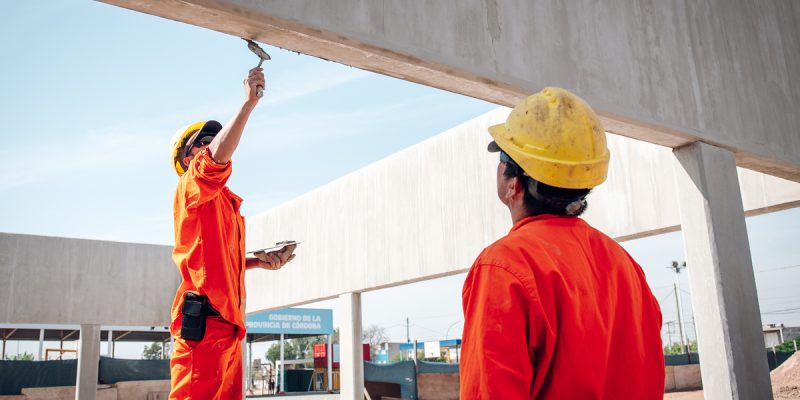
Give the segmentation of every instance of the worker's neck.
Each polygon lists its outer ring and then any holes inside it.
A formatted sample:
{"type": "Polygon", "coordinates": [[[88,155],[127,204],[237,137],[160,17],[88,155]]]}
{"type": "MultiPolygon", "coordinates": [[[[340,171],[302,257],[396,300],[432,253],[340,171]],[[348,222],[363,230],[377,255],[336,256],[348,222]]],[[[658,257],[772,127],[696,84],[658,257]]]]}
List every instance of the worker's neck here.
{"type": "Polygon", "coordinates": [[[521,220],[529,216],[525,208],[523,203],[517,204],[513,202],[508,205],[510,212],[513,226],[515,225],[521,220]]]}

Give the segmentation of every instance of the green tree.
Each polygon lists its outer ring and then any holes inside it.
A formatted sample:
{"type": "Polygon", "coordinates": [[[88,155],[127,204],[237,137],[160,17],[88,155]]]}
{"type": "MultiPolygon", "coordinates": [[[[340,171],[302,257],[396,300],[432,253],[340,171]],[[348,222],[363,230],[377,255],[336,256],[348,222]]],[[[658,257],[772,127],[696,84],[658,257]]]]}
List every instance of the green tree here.
{"type": "Polygon", "coordinates": [[[389,338],[384,328],[377,325],[372,325],[362,330],[362,342],[369,343],[371,352],[373,357],[377,356],[377,354],[380,349],[380,345],[389,341],[389,338]]]}
{"type": "Polygon", "coordinates": [[[794,344],[793,341],[796,340],[799,347],[800,345],[800,336],[790,339],[786,341],[780,345],[775,347],[775,351],[780,352],[794,352],[795,350],[794,344]]]}
{"type": "MultiPolygon", "coordinates": [[[[314,337],[298,338],[286,340],[284,344],[284,360],[295,360],[300,359],[313,358],[313,345],[320,343],[327,343],[327,338],[324,336],[312,336],[314,337]]],[[[265,358],[273,363],[280,359],[280,343],[273,343],[268,349],[265,355],[265,358]]]]}
{"type": "Polygon", "coordinates": [[[25,352],[23,353],[8,357],[9,360],[16,361],[32,361],[34,360],[34,356],[30,353],[25,352]]]}
{"type": "Polygon", "coordinates": [[[338,344],[339,342],[339,332],[340,332],[339,328],[335,328],[332,335],[331,342],[333,344],[338,344]]]}
{"type": "MultiPolygon", "coordinates": [[[[665,355],[678,355],[684,353],[681,343],[674,343],[671,347],[666,345],[663,349],[665,355]]],[[[689,351],[693,353],[697,353],[697,341],[689,341],[689,351]]]]}
{"type": "Polygon", "coordinates": [[[162,351],[162,347],[160,343],[154,342],[149,346],[145,346],[142,355],[142,359],[149,360],[155,360],[161,358],[162,351]]]}
{"type": "Polygon", "coordinates": [[[401,352],[396,354],[391,357],[390,362],[393,363],[398,362],[405,361],[409,360],[404,350],[401,352]]]}

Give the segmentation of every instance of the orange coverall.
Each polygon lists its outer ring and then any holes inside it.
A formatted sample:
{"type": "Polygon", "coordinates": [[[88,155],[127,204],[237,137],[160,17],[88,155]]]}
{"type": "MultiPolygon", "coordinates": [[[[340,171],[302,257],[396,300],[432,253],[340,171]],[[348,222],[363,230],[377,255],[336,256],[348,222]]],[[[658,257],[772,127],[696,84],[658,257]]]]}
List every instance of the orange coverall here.
{"type": "Polygon", "coordinates": [[[578,218],[542,215],[519,220],[507,235],[485,249],[471,267],[463,288],[462,295],[465,323],[460,371],[460,399],[662,399],[665,382],[664,360],[660,333],[662,319],[660,309],[646,282],[642,269],[617,243],[578,218]]]}
{"type": "Polygon", "coordinates": [[[217,164],[212,160],[209,149],[204,149],[191,161],[187,172],[181,176],[174,199],[175,246],[172,257],[180,272],[182,280],[175,297],[171,311],[172,319],[170,330],[175,339],[175,346],[171,360],[171,387],[170,399],[242,399],[242,368],[241,339],[245,337],[244,312],[245,290],[244,279],[245,267],[244,220],[239,211],[242,199],[229,190],[225,185],[231,173],[231,163],[217,164]],[[199,341],[185,340],[180,335],[182,315],[183,294],[188,291],[207,296],[209,302],[221,315],[207,317],[204,338],[199,341]]]}

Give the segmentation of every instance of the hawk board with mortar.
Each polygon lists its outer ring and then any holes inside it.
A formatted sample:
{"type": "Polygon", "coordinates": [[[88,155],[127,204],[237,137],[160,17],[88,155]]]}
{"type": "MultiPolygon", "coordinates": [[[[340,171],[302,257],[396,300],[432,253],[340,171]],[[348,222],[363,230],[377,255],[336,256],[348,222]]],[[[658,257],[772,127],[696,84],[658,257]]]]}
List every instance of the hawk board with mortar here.
{"type": "MultiPolygon", "coordinates": [[[[279,257],[283,256],[284,251],[286,251],[289,246],[296,245],[302,242],[292,241],[294,240],[284,241],[278,242],[273,246],[260,249],[248,252],[247,253],[252,255],[258,258],[263,261],[267,261],[266,255],[271,253],[275,253],[279,257]]],[[[288,255],[291,256],[291,254],[288,255]]]]}

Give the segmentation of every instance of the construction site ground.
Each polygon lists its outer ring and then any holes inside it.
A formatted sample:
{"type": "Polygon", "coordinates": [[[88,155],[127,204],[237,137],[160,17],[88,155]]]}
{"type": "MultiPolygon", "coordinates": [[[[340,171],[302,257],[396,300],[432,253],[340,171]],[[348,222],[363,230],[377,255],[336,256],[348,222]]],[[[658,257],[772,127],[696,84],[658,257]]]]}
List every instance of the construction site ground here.
{"type": "MultiPolygon", "coordinates": [[[[770,373],[771,378],[773,394],[775,400],[800,400],[800,352],[797,352],[777,368],[770,373]]],[[[704,400],[704,395],[702,390],[696,391],[676,392],[665,394],[664,400],[704,400]]]]}

